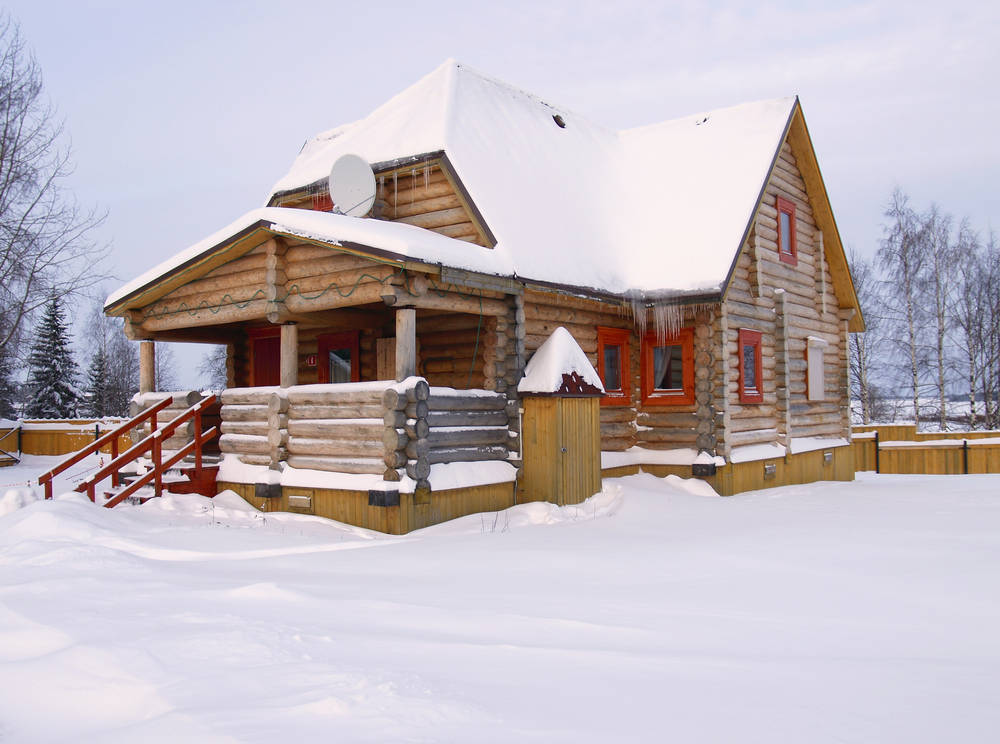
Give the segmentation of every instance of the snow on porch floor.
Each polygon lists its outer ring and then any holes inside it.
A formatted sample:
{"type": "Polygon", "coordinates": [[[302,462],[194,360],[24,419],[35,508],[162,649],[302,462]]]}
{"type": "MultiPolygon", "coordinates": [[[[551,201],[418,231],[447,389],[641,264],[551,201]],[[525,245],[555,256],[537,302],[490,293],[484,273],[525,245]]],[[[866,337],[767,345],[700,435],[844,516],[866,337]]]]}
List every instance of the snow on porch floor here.
{"type": "Polygon", "coordinates": [[[861,476],[858,482],[788,487],[722,499],[701,493],[696,483],[641,475],[607,481],[606,493],[574,509],[532,503],[495,515],[469,517],[402,537],[385,536],[310,517],[259,514],[237,499],[176,496],[107,511],[77,497],[26,506],[0,519],[0,741],[69,741],[607,742],[612,741],[751,742],[986,742],[1000,730],[1000,476],[861,476]]]}

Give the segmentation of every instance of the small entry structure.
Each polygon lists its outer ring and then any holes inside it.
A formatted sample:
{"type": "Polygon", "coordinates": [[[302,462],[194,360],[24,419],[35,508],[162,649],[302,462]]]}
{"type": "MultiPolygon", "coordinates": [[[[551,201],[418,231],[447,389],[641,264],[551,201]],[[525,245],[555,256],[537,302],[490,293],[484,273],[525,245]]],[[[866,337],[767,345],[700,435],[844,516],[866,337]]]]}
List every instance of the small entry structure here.
{"type": "Polygon", "coordinates": [[[578,504],[601,490],[600,399],[604,391],[599,375],[572,336],[565,328],[559,327],[539,348],[527,366],[518,388],[522,398],[523,477],[518,501],[548,501],[559,505],[578,504]]]}

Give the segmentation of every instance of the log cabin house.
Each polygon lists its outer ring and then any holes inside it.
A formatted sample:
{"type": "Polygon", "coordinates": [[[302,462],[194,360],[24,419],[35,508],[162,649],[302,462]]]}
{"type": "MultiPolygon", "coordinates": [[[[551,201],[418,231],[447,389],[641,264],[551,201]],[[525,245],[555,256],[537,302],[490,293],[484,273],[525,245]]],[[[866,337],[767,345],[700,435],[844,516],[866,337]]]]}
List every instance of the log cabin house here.
{"type": "Polygon", "coordinates": [[[107,299],[105,312],[123,318],[126,335],[142,342],[142,393],[154,390],[152,340],[226,344],[228,389],[223,393],[220,488],[233,488],[258,507],[309,512],[389,532],[405,532],[443,520],[533,499],[575,504],[600,489],[600,476],[643,471],[703,477],[724,495],[762,486],[853,477],[848,410],[848,333],[864,329],[847,262],[798,98],[741,105],[631,130],[613,131],[450,60],[365,118],[309,139],[264,205],[123,287],[107,299]],[[529,359],[559,327],[566,329],[598,372],[605,392],[557,385],[528,406],[518,387],[529,359]],[[376,174],[376,202],[363,218],[340,215],[327,187],[331,163],[348,152],[364,158],[376,174]],[[600,470],[588,469],[578,453],[600,451],[600,470]],[[567,401],[558,411],[545,396],[567,401]]]}

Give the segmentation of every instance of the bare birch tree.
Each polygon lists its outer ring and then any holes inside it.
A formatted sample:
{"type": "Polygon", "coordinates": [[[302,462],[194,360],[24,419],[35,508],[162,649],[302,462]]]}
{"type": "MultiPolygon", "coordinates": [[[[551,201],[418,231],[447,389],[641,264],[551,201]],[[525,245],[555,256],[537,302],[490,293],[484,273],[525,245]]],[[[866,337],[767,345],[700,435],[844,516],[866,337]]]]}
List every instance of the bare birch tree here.
{"type": "Polygon", "coordinates": [[[947,430],[947,389],[949,365],[947,339],[951,321],[954,283],[958,260],[957,248],[952,239],[952,216],[943,213],[933,204],[923,218],[923,233],[926,240],[926,271],[924,280],[932,317],[934,343],[932,353],[939,408],[938,424],[941,431],[947,430]]]}
{"type": "Polygon", "coordinates": [[[851,334],[849,346],[852,397],[859,402],[862,424],[871,424],[878,401],[877,387],[874,383],[875,370],[880,361],[884,322],[882,304],[879,297],[881,286],[873,265],[852,249],[849,258],[849,264],[856,292],[866,324],[866,332],[851,334]]]}
{"type": "Polygon", "coordinates": [[[884,215],[889,219],[889,224],[884,227],[885,235],[877,254],[878,264],[890,278],[885,281],[886,308],[892,313],[894,322],[901,327],[903,337],[894,339],[907,359],[906,365],[915,421],[919,426],[920,414],[921,367],[922,347],[920,336],[924,315],[919,296],[921,278],[926,262],[926,232],[920,218],[910,206],[908,197],[898,187],[892,194],[884,215]]]}
{"type": "Polygon", "coordinates": [[[40,67],[22,39],[18,25],[6,14],[0,14],[0,350],[15,345],[26,318],[53,297],[64,297],[92,284],[100,278],[96,269],[107,251],[92,240],[93,232],[103,219],[97,212],[82,210],[64,187],[71,168],[68,149],[62,145],[62,126],[44,96],[40,67]]]}

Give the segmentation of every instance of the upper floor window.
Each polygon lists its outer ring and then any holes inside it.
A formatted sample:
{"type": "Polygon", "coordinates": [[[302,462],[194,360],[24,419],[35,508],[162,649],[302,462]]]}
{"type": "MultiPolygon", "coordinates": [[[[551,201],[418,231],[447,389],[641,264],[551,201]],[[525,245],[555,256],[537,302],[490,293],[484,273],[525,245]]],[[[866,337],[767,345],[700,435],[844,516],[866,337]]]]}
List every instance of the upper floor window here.
{"type": "Polygon", "coordinates": [[[598,327],[598,372],[605,387],[605,395],[601,401],[601,405],[627,405],[631,399],[629,343],[630,331],[623,329],[598,327]]]}
{"type": "Polygon", "coordinates": [[[643,339],[641,353],[641,373],[642,403],[648,405],[689,405],[694,403],[695,396],[694,391],[693,328],[682,328],[676,335],[659,340],[655,332],[648,332],[643,339]]]}
{"type": "Polygon", "coordinates": [[[780,260],[793,265],[797,264],[796,213],[795,204],[791,201],[778,196],[776,202],[778,225],[778,252],[780,260]]]}
{"type": "Polygon", "coordinates": [[[761,342],[762,336],[761,332],[747,329],[739,329],[739,399],[741,403],[763,403],[761,342]]]}

